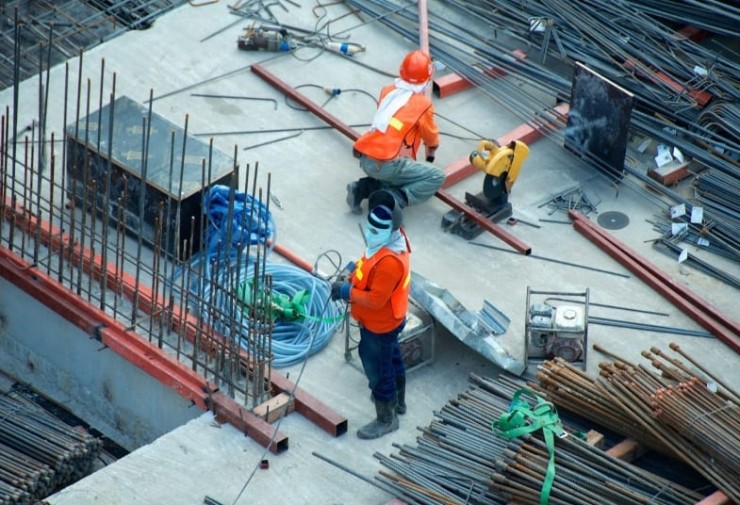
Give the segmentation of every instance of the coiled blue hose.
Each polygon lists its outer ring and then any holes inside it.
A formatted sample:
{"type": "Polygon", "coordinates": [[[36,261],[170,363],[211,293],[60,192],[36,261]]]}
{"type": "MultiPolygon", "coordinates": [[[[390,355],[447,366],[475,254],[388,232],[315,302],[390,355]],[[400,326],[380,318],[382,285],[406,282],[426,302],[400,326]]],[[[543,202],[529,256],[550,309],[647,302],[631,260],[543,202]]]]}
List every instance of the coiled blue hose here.
{"type": "MultiPolygon", "coordinates": [[[[208,213],[207,246],[204,252],[193,255],[188,264],[191,271],[201,271],[202,275],[191,282],[188,288],[194,295],[190,300],[196,300],[191,308],[203,322],[228,338],[238,338],[241,347],[259,360],[270,359],[257,353],[271,351],[273,367],[279,368],[296,364],[325,348],[343,318],[339,303],[330,301],[330,286],[328,282],[297,267],[265,261],[264,268],[259,264],[258,277],[272,276],[272,294],[292,298],[302,291],[309,293],[302,317],[292,320],[277,318],[273,323],[271,349],[263,349],[264,345],[256,346],[250,339],[266,328],[257,327],[245,314],[243,305],[234,294],[238,288],[255,280],[255,257],[246,254],[247,245],[274,243],[275,231],[274,221],[263,203],[239,192],[235,192],[231,236],[231,246],[227,252],[224,245],[227,237],[229,195],[230,187],[214,186],[206,194],[205,202],[208,213]],[[206,303],[216,310],[209,310],[206,303]]],[[[179,269],[175,276],[182,275],[179,269]]]]}

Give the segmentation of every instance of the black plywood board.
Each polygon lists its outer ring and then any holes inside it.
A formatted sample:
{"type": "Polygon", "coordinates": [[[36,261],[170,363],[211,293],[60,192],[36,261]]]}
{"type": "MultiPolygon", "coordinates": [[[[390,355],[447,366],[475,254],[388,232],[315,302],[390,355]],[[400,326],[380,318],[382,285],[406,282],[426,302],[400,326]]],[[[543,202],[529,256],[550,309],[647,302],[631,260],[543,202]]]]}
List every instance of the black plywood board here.
{"type": "Polygon", "coordinates": [[[569,150],[589,161],[598,169],[615,179],[620,179],[624,171],[624,162],[627,144],[631,113],[633,105],[633,95],[582,64],[578,63],[574,66],[570,105],[565,135],[565,147],[569,150]]]}
{"type": "Polygon", "coordinates": [[[66,169],[68,197],[79,205],[85,199],[87,208],[94,206],[117,223],[120,213],[126,230],[152,244],[155,240],[155,226],[161,214],[164,223],[162,243],[165,250],[173,255],[176,251],[176,236],[179,232],[181,252],[185,241],[193,237],[193,250],[197,251],[200,243],[200,233],[202,190],[213,184],[230,185],[233,168],[233,159],[191,135],[185,135],[185,130],[152,111],[150,122],[148,107],[124,96],[66,127],[67,155],[66,169]],[[140,211],[143,197],[143,215],[140,211]],[[118,212],[119,202],[123,212],[118,212]]]}

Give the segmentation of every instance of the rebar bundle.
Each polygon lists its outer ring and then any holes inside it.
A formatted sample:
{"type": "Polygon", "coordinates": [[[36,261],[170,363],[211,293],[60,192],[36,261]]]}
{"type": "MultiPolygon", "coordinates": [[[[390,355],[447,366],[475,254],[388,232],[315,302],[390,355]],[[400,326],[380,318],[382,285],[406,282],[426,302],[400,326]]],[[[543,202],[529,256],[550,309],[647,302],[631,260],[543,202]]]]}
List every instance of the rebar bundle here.
{"type": "Polygon", "coordinates": [[[100,452],[103,442],[89,434],[81,432],[59,420],[32,402],[18,395],[0,395],[0,504],[24,505],[33,503],[47,496],[57,488],[65,486],[87,475],[100,452]]]}
{"type": "Polygon", "coordinates": [[[656,370],[641,365],[633,364],[610,354],[605,349],[595,346],[600,351],[612,356],[616,361],[600,363],[600,380],[589,379],[573,366],[561,360],[545,362],[538,375],[538,383],[530,385],[554,403],[605,426],[614,431],[633,438],[684,461],[734,500],[740,499],[740,485],[737,480],[740,470],[740,427],[737,421],[740,406],[738,394],[731,388],[716,379],[675,344],[670,347],[691,362],[691,366],[671,357],[656,347],[642,353],[656,370]]]}
{"type": "MultiPolygon", "coordinates": [[[[558,448],[555,481],[547,503],[556,504],[582,504],[586,505],[651,503],[658,504],[694,504],[702,498],[699,494],[610,456],[573,436],[558,440],[558,448]]],[[[540,488],[548,469],[548,458],[545,445],[540,439],[532,438],[525,442],[518,440],[513,442],[504,454],[504,458],[497,462],[498,473],[494,476],[495,483],[493,489],[508,499],[523,505],[540,503],[540,488]]]]}
{"type": "Polygon", "coordinates": [[[559,407],[583,416],[594,421],[598,420],[599,424],[614,432],[634,439],[653,449],[669,455],[671,450],[642,429],[640,424],[625,412],[615,407],[604,384],[588,375],[580,369],[559,358],[547,361],[540,367],[536,376],[538,383],[529,385],[559,407]]]}
{"type": "MultiPolygon", "coordinates": [[[[536,434],[510,440],[496,436],[491,429],[492,423],[508,410],[515,393],[525,385],[522,381],[503,376],[495,380],[471,374],[469,379],[474,385],[442,408],[428,427],[422,428],[415,447],[408,445],[394,445],[400,452],[389,457],[378,453],[374,455],[388,471],[381,470],[378,480],[395,489],[407,503],[454,505],[459,504],[538,504],[548,465],[548,450],[541,436],[536,434]]],[[[569,427],[570,436],[555,440],[555,476],[549,498],[551,504],[587,504],[620,503],[692,504],[702,499],[700,495],[644,470],[639,469],[613,457],[579,439],[577,429],[569,427]]]]}

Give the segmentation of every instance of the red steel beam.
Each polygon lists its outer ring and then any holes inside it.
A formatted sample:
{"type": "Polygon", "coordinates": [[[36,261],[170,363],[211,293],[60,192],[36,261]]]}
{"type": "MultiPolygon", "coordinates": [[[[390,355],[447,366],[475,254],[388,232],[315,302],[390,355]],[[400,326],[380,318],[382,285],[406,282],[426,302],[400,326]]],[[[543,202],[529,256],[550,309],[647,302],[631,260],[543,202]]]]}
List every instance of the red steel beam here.
{"type": "Polygon", "coordinates": [[[127,331],[120,323],[104,312],[92,306],[79,296],[69,290],[42,272],[35,269],[8,249],[0,245],[0,275],[80,329],[143,370],[200,407],[206,409],[208,392],[218,390],[203,378],[194,374],[183,364],[161,351],[137,334],[127,331]]]}
{"type": "MultiPolygon", "coordinates": [[[[352,140],[359,138],[359,133],[346,124],[327,112],[317,104],[304,96],[258,64],[251,66],[253,72],[287,96],[301,105],[352,140]]],[[[474,209],[457,200],[445,191],[441,190],[434,195],[452,206],[457,210],[464,213],[473,221],[480,223],[482,227],[519,251],[527,254],[531,253],[531,248],[522,242],[515,236],[509,233],[483,217],[474,209]]]]}
{"type": "Polygon", "coordinates": [[[444,189],[439,189],[436,194],[438,198],[449,205],[454,209],[465,214],[467,218],[474,222],[479,226],[502,240],[519,252],[527,255],[531,254],[531,247],[513,235],[507,232],[499,226],[482,215],[469,206],[454,197],[444,189]]]}
{"type": "Polygon", "coordinates": [[[212,408],[215,418],[220,422],[227,422],[235,427],[264,447],[268,448],[274,454],[282,453],[289,448],[288,436],[281,432],[275,430],[268,422],[252,413],[223,393],[218,392],[212,395],[212,408]]]}
{"type": "Polygon", "coordinates": [[[613,258],[628,269],[710,332],[735,351],[740,353],[740,325],[727,317],[710,304],[660,270],[645,259],[610,235],[601,230],[587,218],[578,212],[572,210],[568,213],[573,222],[574,228],[592,241],[613,258]]]}
{"type": "Polygon", "coordinates": [[[314,273],[314,266],[309,262],[305,260],[296,254],[280,244],[278,243],[273,245],[273,250],[297,266],[310,273],[314,273]]]}
{"type": "Polygon", "coordinates": [[[252,72],[290,98],[307,109],[325,122],[333,127],[351,139],[356,141],[360,135],[357,131],[328,112],[320,106],[303,95],[299,93],[292,87],[267,70],[261,64],[255,64],[250,67],[252,72]]]}
{"type": "Polygon", "coordinates": [[[709,37],[710,33],[694,26],[689,25],[677,31],[675,38],[679,40],[684,39],[689,39],[696,43],[701,42],[709,37]]]}
{"type": "Polygon", "coordinates": [[[629,69],[635,70],[637,74],[657,84],[663,83],[678,93],[687,95],[694,99],[698,105],[703,106],[707,104],[712,99],[713,95],[706,91],[699,91],[695,89],[687,87],[680,83],[664,72],[645,66],[645,68],[649,68],[649,72],[640,70],[639,66],[632,60],[626,60],[623,65],[629,69]]]}
{"type": "Polygon", "coordinates": [[[695,505],[732,505],[734,502],[726,495],[720,491],[716,491],[699,502],[695,505]]]}
{"type": "MultiPolygon", "coordinates": [[[[136,291],[139,308],[149,314],[168,303],[161,297],[155,297],[151,289],[144,285],[137,285],[135,279],[124,271],[119,272],[115,266],[109,265],[104,270],[101,255],[92,255],[91,250],[77,246],[70,247],[72,240],[58,229],[18,207],[14,208],[9,203],[5,207],[6,220],[15,219],[16,226],[35,236],[50,250],[69,255],[70,259],[76,263],[82,263],[84,271],[98,280],[106,273],[106,283],[109,287],[121,290],[124,296],[132,300],[136,291]]],[[[289,393],[295,390],[294,401],[295,410],[334,436],[343,435],[347,430],[347,419],[302,389],[297,387],[286,378],[273,372],[271,378],[273,391],[289,393]]],[[[224,342],[224,337],[205,327],[189,313],[178,306],[172,306],[172,325],[174,330],[180,332],[193,343],[198,335],[203,347],[224,342]]],[[[274,249],[289,258],[299,259],[292,253],[285,248],[276,244],[274,249]]],[[[308,262],[301,260],[297,264],[311,271],[312,267],[308,262]]],[[[248,367],[249,363],[248,356],[241,348],[239,352],[248,367]]],[[[279,439],[276,445],[279,450],[281,446],[279,439]]]]}

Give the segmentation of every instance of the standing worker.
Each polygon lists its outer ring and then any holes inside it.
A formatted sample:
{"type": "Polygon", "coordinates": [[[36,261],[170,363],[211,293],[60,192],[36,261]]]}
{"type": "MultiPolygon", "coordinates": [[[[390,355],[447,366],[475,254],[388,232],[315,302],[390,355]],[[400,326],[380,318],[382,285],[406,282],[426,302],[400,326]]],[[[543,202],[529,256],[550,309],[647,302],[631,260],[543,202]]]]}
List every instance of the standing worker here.
{"type": "Polygon", "coordinates": [[[406,323],[411,278],[410,261],[410,243],[401,225],[402,217],[401,208],[391,193],[381,190],[370,194],[368,220],[364,232],[366,247],[364,254],[356,263],[350,263],[345,270],[349,275],[348,279],[335,281],[331,289],[331,299],[349,302],[351,316],[357,321],[360,328],[360,339],[358,351],[376,409],[376,419],[358,430],[357,436],[362,439],[374,439],[398,429],[399,424],[396,415],[406,413],[405,394],[405,370],[398,338],[406,323]]]}
{"type": "Polygon", "coordinates": [[[362,214],[361,203],[374,191],[381,188],[390,191],[402,207],[421,203],[431,198],[442,185],[445,178],[444,171],[432,164],[439,144],[439,130],[434,118],[434,108],[431,100],[425,93],[433,73],[433,65],[430,57],[420,49],[409,53],[400,65],[399,78],[381,90],[379,102],[370,130],[357,139],[353,147],[353,152],[366,176],[347,185],[347,202],[353,213],[362,214]],[[425,145],[426,162],[415,161],[421,142],[425,145]]]}

